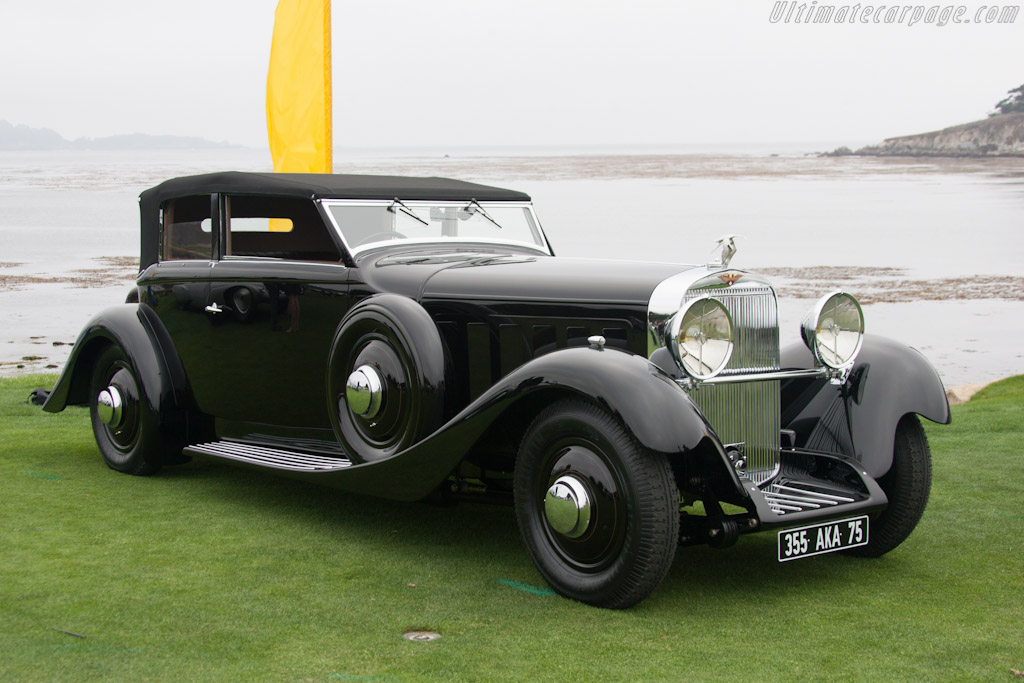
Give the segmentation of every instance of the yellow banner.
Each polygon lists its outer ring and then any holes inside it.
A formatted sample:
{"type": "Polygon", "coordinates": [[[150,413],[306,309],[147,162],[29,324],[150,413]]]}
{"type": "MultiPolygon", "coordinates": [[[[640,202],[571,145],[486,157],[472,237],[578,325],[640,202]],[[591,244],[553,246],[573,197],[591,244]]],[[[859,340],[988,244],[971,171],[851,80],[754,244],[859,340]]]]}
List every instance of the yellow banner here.
{"type": "Polygon", "coordinates": [[[267,83],[267,121],[269,142],[274,172],[332,173],[332,109],[330,0],[280,0],[276,10],[267,83]]]}

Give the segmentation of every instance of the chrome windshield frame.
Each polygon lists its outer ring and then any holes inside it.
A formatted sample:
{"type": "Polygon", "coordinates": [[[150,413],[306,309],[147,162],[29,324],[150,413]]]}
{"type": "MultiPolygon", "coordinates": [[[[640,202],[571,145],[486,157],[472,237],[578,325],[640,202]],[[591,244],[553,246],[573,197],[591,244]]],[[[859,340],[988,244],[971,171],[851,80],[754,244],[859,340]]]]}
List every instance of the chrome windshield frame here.
{"type": "MultiPolygon", "coordinates": [[[[331,208],[335,206],[358,206],[387,208],[394,200],[344,199],[334,199],[326,198],[317,200],[323,213],[348,253],[354,258],[363,253],[385,247],[396,247],[434,245],[448,246],[481,244],[512,247],[531,250],[552,257],[554,252],[537,216],[532,203],[523,201],[484,201],[479,203],[484,207],[519,208],[527,211],[531,227],[542,244],[520,240],[482,237],[454,237],[406,238],[398,240],[388,240],[359,245],[350,245],[331,208]]],[[[410,200],[403,202],[413,209],[429,206],[448,207],[464,206],[468,200],[410,200]]]]}

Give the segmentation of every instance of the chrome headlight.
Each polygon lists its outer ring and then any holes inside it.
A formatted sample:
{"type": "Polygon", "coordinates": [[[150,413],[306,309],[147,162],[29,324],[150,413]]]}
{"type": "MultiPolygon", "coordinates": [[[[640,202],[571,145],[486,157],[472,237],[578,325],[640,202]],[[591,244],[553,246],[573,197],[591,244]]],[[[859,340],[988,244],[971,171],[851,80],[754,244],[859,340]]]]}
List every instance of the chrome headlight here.
{"type": "Polygon", "coordinates": [[[835,369],[842,369],[852,364],[862,345],[864,330],[864,321],[861,306],[854,297],[838,290],[819,299],[804,319],[801,326],[801,334],[805,343],[812,352],[817,362],[835,369]]]}
{"type": "Polygon", "coordinates": [[[704,297],[692,301],[679,310],[670,322],[668,345],[673,356],[682,369],[693,378],[703,380],[712,378],[725,368],[733,352],[733,333],[731,316],[723,304],[716,299],[704,297]]]}

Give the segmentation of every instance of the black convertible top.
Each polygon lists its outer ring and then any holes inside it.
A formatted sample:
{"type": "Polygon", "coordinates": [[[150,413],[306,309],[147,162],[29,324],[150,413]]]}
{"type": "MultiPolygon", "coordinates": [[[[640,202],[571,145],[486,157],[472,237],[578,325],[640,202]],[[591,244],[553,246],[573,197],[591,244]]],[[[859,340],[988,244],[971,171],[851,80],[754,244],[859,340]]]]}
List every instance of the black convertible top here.
{"type": "Polygon", "coordinates": [[[334,198],[339,199],[468,201],[474,199],[481,201],[530,201],[529,195],[521,192],[446,178],[369,175],[275,173],[254,173],[230,171],[172,178],[140,194],[141,232],[141,268],[157,261],[157,246],[160,207],[167,201],[174,198],[215,193],[278,196],[318,199],[334,198]]]}
{"type": "Polygon", "coordinates": [[[142,193],[140,200],[144,206],[154,200],[158,205],[171,198],[200,194],[219,193],[270,195],[312,198],[432,200],[529,201],[530,197],[524,193],[469,182],[437,177],[419,177],[366,175],[275,173],[220,172],[170,179],[142,193]]]}

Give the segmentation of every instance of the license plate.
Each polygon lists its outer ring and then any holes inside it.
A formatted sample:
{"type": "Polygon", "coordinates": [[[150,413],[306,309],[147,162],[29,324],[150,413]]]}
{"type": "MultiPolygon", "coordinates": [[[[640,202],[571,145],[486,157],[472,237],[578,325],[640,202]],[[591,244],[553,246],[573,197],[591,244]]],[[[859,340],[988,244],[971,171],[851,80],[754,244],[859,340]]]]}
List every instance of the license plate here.
{"type": "Polygon", "coordinates": [[[868,541],[869,519],[865,516],[782,530],[778,535],[778,561],[784,562],[866,545],[868,541]]]}

